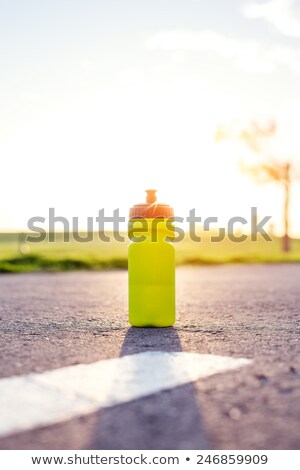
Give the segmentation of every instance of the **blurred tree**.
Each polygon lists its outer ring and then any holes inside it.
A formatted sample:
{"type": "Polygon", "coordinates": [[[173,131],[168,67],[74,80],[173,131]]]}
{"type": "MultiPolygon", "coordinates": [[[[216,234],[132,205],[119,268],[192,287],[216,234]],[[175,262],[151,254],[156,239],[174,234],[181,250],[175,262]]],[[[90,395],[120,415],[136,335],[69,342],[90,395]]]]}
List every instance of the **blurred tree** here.
{"type": "Polygon", "coordinates": [[[262,184],[270,182],[275,182],[280,184],[284,190],[284,211],[283,215],[284,223],[284,234],[282,248],[285,252],[290,251],[289,224],[289,211],[291,183],[296,177],[293,170],[292,162],[288,160],[282,161],[282,159],[278,160],[274,155],[272,147],[270,144],[277,132],[277,122],[271,121],[264,127],[253,121],[248,128],[244,128],[237,130],[221,126],[217,130],[216,137],[216,141],[219,142],[225,139],[236,140],[245,144],[250,151],[259,157],[257,164],[251,165],[247,164],[242,161],[240,165],[243,172],[249,175],[258,183],[262,184]]]}

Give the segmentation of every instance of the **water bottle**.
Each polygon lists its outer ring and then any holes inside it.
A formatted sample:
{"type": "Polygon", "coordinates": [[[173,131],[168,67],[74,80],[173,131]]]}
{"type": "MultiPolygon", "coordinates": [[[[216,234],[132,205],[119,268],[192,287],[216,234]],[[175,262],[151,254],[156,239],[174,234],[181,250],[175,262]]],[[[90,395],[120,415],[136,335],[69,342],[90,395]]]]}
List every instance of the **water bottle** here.
{"type": "Polygon", "coordinates": [[[172,219],[174,215],[173,208],[168,205],[156,203],[156,190],[146,190],[147,196],[146,203],[134,205],[130,210],[128,231],[131,242],[129,246],[128,253],[129,299],[129,321],[132,326],[139,327],[168,327],[173,325],[175,321],[175,250],[171,240],[174,236],[174,229],[172,219]]]}

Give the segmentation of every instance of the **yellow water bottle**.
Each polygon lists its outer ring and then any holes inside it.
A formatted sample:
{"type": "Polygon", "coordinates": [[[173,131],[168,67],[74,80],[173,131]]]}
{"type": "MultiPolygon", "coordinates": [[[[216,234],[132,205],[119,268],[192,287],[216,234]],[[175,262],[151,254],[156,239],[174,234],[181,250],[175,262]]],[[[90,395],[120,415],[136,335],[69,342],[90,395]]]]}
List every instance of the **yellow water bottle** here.
{"type": "Polygon", "coordinates": [[[169,205],[156,203],[156,190],[146,190],[147,196],[146,203],[133,206],[130,210],[129,221],[129,237],[131,241],[128,252],[129,300],[129,321],[132,326],[139,327],[165,327],[172,326],[175,321],[175,250],[171,240],[174,236],[173,223],[174,211],[169,205]]]}

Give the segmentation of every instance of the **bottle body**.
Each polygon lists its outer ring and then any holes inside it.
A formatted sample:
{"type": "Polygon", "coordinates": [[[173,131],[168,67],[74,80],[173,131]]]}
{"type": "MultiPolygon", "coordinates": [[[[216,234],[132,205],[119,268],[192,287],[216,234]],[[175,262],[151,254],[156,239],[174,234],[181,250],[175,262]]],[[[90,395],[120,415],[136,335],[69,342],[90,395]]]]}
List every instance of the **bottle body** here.
{"type": "Polygon", "coordinates": [[[166,231],[162,228],[158,228],[155,241],[151,230],[143,234],[145,239],[141,241],[132,240],[129,246],[128,255],[129,299],[129,321],[132,326],[141,327],[165,327],[172,326],[175,321],[175,250],[171,241],[166,241],[166,231]]]}

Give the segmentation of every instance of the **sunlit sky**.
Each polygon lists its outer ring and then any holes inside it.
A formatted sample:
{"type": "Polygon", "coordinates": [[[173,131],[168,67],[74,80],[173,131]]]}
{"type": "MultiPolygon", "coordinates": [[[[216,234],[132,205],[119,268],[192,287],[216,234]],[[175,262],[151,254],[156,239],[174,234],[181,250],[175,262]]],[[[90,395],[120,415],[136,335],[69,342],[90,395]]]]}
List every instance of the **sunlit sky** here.
{"type": "MultiPolygon", "coordinates": [[[[281,188],[272,184],[259,187],[238,170],[238,160],[247,151],[235,143],[216,144],[214,138],[217,126],[223,123],[247,123],[253,120],[277,119],[279,125],[278,158],[300,161],[300,3],[289,0],[208,0],[30,0],[24,1],[0,1],[0,158],[1,168],[0,205],[0,230],[25,229],[29,218],[37,215],[47,217],[49,207],[55,207],[57,214],[67,217],[79,216],[84,229],[86,216],[95,216],[103,206],[109,215],[117,206],[126,217],[131,204],[143,202],[145,189],[152,187],[158,189],[161,201],[173,204],[177,215],[185,217],[189,209],[196,207],[197,214],[204,216],[219,216],[221,222],[234,215],[249,216],[251,206],[257,206],[261,215],[272,215],[274,224],[280,234],[283,197],[281,188]]],[[[300,236],[300,182],[293,185],[291,213],[292,234],[300,236]]]]}

